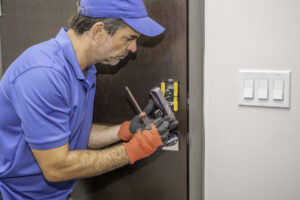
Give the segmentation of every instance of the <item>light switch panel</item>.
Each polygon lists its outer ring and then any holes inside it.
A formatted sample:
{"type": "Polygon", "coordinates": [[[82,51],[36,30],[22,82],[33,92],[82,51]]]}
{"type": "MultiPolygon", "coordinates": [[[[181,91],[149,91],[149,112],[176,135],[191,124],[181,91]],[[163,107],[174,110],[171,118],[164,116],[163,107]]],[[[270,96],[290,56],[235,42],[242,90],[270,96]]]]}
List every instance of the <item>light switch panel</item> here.
{"type": "Polygon", "coordinates": [[[252,106],[267,107],[290,108],[290,91],[291,71],[260,70],[239,70],[239,85],[238,94],[239,98],[238,101],[240,106],[252,106]]]}

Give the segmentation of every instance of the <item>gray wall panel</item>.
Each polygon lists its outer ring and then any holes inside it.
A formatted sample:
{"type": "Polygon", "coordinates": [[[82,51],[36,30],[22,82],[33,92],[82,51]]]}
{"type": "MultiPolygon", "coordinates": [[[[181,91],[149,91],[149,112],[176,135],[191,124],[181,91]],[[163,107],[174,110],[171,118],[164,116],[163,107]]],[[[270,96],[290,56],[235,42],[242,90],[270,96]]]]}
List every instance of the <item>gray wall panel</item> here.
{"type": "Polygon", "coordinates": [[[203,61],[204,53],[204,0],[189,0],[189,72],[189,133],[190,137],[189,160],[189,200],[200,200],[204,199],[204,140],[203,107],[203,71],[204,65],[203,61]]]}

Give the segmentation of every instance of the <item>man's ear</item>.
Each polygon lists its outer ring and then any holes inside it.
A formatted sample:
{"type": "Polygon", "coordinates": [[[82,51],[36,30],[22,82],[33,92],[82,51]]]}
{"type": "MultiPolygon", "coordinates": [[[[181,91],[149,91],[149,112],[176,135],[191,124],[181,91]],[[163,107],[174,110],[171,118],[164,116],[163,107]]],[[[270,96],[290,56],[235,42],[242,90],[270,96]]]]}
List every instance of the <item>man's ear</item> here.
{"type": "Polygon", "coordinates": [[[91,28],[91,30],[92,38],[97,41],[102,39],[104,35],[108,34],[107,33],[105,29],[105,26],[103,22],[96,22],[91,28]]]}

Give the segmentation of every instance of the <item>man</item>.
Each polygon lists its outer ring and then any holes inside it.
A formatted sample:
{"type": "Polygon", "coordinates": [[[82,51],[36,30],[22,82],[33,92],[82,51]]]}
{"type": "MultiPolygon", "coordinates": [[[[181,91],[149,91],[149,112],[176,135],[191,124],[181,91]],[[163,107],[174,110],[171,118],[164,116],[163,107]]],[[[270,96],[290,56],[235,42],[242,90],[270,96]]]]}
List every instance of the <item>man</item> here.
{"type": "MultiPolygon", "coordinates": [[[[129,52],[137,51],[136,41],[140,34],[148,36],[155,36],[163,32],[164,28],[151,19],[148,15],[142,0],[82,0],[78,13],[73,19],[70,30],[62,29],[55,38],[27,49],[20,57],[15,60],[7,70],[2,79],[0,85],[0,190],[4,199],[46,199],[65,200],[72,190],[75,184],[75,179],[94,176],[104,173],[128,164],[133,164],[137,161],[150,155],[163,144],[161,135],[165,135],[171,129],[175,128],[177,122],[169,124],[168,118],[153,120],[149,127],[144,127],[138,115],[131,122],[127,121],[120,125],[110,127],[92,124],[93,106],[95,92],[96,72],[94,64],[99,63],[114,65],[127,56],[129,52]],[[120,141],[124,142],[102,150],[86,150],[88,146],[95,149],[120,141]]],[[[146,109],[147,114],[153,109],[153,103],[150,102],[146,109]]]]}

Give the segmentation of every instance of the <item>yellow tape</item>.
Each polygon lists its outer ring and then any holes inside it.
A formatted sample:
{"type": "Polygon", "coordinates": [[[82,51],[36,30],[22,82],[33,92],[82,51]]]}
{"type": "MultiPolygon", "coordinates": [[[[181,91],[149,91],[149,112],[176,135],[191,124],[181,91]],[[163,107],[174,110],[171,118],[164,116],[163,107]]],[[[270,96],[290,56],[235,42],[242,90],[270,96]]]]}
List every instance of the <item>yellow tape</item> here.
{"type": "Polygon", "coordinates": [[[178,82],[174,82],[174,96],[177,97],[178,95],[178,82]]]}
{"type": "Polygon", "coordinates": [[[176,97],[174,97],[174,112],[177,112],[178,110],[178,98],[176,97]]]}
{"type": "Polygon", "coordinates": [[[165,96],[165,82],[161,81],[161,91],[164,96],[165,96]]]}

